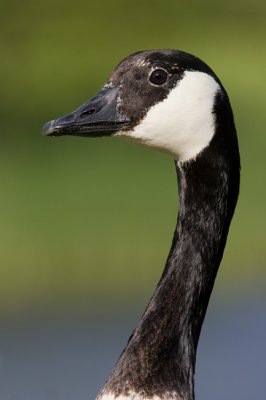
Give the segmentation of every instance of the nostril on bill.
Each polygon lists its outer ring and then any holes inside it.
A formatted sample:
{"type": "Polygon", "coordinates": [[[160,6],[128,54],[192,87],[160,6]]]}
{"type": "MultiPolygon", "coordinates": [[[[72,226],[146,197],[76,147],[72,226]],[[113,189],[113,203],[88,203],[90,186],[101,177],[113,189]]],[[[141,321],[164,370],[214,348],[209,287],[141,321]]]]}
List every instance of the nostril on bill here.
{"type": "Polygon", "coordinates": [[[80,114],[80,118],[84,118],[88,116],[92,115],[96,113],[96,109],[94,108],[92,108],[88,110],[83,112],[80,114]]]}

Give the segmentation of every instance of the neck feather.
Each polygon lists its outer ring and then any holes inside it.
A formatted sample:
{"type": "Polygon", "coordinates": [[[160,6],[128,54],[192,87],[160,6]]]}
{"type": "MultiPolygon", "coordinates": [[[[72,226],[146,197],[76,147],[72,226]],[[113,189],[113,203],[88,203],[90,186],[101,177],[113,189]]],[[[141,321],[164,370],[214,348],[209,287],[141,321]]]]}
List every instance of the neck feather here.
{"type": "Polygon", "coordinates": [[[157,399],[194,400],[194,375],[197,346],[202,325],[217,272],[222,256],[230,223],[237,200],[239,183],[239,165],[238,150],[234,162],[230,162],[222,157],[214,157],[206,150],[195,160],[185,163],[176,163],[179,192],[179,214],[172,244],[165,268],[160,281],[150,302],[139,324],[130,338],[128,344],[117,363],[105,386],[99,394],[98,399],[125,397],[138,400],[149,398],[157,399]]]}

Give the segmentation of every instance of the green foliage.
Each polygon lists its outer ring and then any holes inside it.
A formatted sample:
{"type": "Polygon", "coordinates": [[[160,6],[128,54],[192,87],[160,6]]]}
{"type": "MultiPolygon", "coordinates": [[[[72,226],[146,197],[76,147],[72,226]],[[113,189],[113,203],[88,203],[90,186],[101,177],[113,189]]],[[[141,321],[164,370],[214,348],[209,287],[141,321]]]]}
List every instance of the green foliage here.
{"type": "Polygon", "coordinates": [[[125,2],[121,0],[94,2],[82,1],[11,1],[3,0],[1,15],[1,126],[0,173],[1,191],[0,226],[1,256],[0,304],[3,312],[19,311],[32,308],[86,303],[93,298],[103,302],[128,298],[136,300],[151,293],[160,275],[168,250],[176,218],[176,184],[173,164],[169,158],[129,144],[107,139],[97,141],[73,138],[50,139],[41,137],[40,130],[45,121],[67,113],[92,96],[104,82],[118,61],[134,51],[150,48],[178,48],[198,55],[214,69],[228,90],[235,114],[238,129],[242,163],[241,196],[230,234],[219,281],[239,287],[247,282],[251,285],[265,278],[265,209],[266,195],[265,182],[265,81],[265,18],[266,2],[246,0],[239,2],[225,1],[179,2],[174,0],[125,2]]]}

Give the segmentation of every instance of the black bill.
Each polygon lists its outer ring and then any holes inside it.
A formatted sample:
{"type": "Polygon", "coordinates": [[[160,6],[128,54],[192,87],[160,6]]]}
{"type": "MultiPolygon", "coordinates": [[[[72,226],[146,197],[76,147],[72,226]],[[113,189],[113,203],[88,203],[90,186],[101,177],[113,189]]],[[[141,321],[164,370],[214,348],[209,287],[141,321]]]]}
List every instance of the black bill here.
{"type": "Polygon", "coordinates": [[[76,110],[70,114],[67,115],[48,122],[43,126],[43,134],[47,136],[54,136],[69,135],[93,137],[109,136],[122,129],[122,127],[129,124],[129,120],[119,113],[118,108],[118,92],[119,88],[115,87],[113,88],[104,88],[93,98],[81,106],[76,110]]]}

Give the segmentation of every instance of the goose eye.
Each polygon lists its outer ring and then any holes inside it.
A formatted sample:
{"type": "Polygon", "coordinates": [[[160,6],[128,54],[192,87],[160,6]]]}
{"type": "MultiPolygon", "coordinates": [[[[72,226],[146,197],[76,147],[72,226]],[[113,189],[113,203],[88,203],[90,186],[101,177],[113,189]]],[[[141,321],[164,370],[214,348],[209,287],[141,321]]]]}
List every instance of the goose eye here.
{"type": "Polygon", "coordinates": [[[167,79],[168,75],[166,71],[162,69],[157,69],[153,71],[149,79],[152,84],[157,85],[161,85],[165,83],[167,79]]]}

